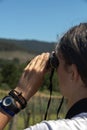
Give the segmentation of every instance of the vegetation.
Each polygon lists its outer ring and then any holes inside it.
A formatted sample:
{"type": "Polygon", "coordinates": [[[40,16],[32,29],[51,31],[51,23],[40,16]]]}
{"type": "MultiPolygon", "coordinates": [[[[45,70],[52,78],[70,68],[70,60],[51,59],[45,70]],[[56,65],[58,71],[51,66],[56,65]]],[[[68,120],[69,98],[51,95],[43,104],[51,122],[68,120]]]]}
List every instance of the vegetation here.
{"type": "Polygon", "coordinates": [[[20,64],[18,59],[14,59],[10,61],[11,60],[6,60],[0,59],[0,88],[3,89],[7,89],[11,88],[11,89],[15,87],[19,79],[25,65],[25,63],[20,64]]]}
{"type": "MultiPolygon", "coordinates": [[[[0,59],[0,89],[4,89],[8,90],[9,89],[13,89],[16,85],[22,73],[24,68],[27,64],[27,62],[23,63],[20,63],[18,59],[16,58],[12,60],[8,60],[0,59]]],[[[45,77],[43,84],[40,90],[43,91],[45,88],[45,90],[49,90],[49,75],[48,73],[45,77]]],[[[57,79],[56,73],[54,73],[53,80],[53,91],[59,91],[57,79]]]]}

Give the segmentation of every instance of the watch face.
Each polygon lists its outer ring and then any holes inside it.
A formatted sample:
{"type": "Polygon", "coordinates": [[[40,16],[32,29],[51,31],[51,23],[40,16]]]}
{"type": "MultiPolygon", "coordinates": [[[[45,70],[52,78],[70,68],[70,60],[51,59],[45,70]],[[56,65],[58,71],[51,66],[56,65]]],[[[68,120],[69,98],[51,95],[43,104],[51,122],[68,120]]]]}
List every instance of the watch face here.
{"type": "Polygon", "coordinates": [[[3,99],[3,104],[4,106],[8,106],[12,104],[13,100],[10,96],[8,96],[3,99]]]}

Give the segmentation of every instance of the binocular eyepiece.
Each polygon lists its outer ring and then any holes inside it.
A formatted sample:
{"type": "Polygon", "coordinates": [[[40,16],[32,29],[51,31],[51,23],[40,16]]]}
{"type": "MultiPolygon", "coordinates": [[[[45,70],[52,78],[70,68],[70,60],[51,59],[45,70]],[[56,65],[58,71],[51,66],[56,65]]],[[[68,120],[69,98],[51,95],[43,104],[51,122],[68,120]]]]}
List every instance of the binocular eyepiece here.
{"type": "Polygon", "coordinates": [[[50,55],[47,66],[47,68],[54,68],[54,69],[58,67],[59,63],[59,61],[55,53],[56,52],[52,52],[50,55]]]}

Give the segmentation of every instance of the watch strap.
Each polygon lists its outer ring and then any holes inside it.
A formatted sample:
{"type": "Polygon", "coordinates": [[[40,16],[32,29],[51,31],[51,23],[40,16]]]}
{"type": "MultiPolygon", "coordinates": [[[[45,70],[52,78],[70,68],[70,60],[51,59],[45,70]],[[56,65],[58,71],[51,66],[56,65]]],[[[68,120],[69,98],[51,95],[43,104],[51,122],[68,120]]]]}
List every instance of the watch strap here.
{"type": "Polygon", "coordinates": [[[10,109],[7,109],[3,106],[2,105],[0,102],[0,109],[9,115],[13,117],[15,114],[14,112],[9,110],[10,109]]]}
{"type": "Polygon", "coordinates": [[[22,110],[23,109],[26,107],[27,103],[26,99],[22,96],[22,92],[20,92],[20,93],[15,90],[11,90],[9,93],[10,97],[11,95],[20,105],[22,110]]]}

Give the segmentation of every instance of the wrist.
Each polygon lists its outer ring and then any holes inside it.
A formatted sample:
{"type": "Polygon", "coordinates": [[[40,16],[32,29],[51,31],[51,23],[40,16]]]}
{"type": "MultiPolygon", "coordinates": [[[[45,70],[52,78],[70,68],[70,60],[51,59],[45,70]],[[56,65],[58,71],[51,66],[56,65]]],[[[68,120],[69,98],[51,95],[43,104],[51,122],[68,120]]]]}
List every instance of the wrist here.
{"type": "Polygon", "coordinates": [[[14,97],[14,99],[16,102],[16,103],[18,106],[19,107],[22,109],[24,109],[26,107],[27,103],[26,99],[22,96],[22,92],[19,92],[15,90],[11,90],[9,93],[10,97],[11,95],[13,99],[14,97]]]}
{"type": "Polygon", "coordinates": [[[31,96],[31,95],[32,91],[31,93],[29,88],[29,90],[27,89],[28,90],[24,89],[23,89],[19,87],[15,87],[17,88],[13,89],[19,93],[22,93],[22,95],[25,99],[27,103],[28,102],[31,96]]]}
{"type": "Polygon", "coordinates": [[[8,95],[9,96],[6,96],[2,99],[0,101],[0,110],[6,113],[10,116],[12,117],[19,112],[20,112],[20,110],[25,108],[27,104],[26,100],[22,95],[22,93],[20,93],[15,90],[11,90],[8,95]]]}
{"type": "Polygon", "coordinates": [[[26,96],[26,92],[23,88],[23,90],[19,87],[15,87],[17,88],[13,89],[19,93],[22,93],[22,95],[25,99],[27,103],[28,100],[27,95],[26,96]]]}

